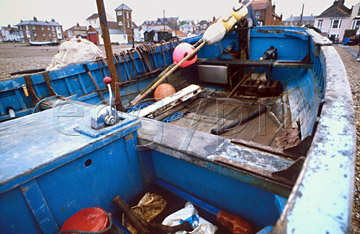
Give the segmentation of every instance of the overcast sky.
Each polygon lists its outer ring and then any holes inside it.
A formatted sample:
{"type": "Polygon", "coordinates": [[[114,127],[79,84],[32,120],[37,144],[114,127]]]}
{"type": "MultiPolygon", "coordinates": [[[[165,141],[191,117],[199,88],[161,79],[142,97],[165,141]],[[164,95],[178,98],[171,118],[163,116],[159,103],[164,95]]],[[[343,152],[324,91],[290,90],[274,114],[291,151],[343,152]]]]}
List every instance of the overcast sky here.
{"type": "MultiPolygon", "coordinates": [[[[50,20],[53,18],[63,26],[64,31],[78,22],[82,25],[85,25],[85,19],[92,14],[97,12],[96,4],[96,0],[4,0],[0,0],[0,26],[5,26],[9,24],[14,25],[20,22],[20,19],[25,20],[30,20],[35,16],[40,20],[50,20]]],[[[139,25],[145,20],[153,20],[158,17],[162,17],[164,8],[166,17],[177,16],[181,19],[191,19],[195,20],[208,19],[212,19],[213,16],[218,17],[224,12],[229,11],[234,3],[239,2],[235,0],[208,1],[204,0],[183,0],[179,1],[165,0],[104,0],[106,12],[115,18],[115,13],[114,9],[121,4],[124,3],[132,9],[133,21],[139,25]]],[[[283,14],[283,20],[293,15],[300,15],[302,4],[305,4],[304,11],[305,16],[313,14],[317,15],[333,4],[333,0],[273,0],[276,6],[276,14],[283,14]]],[[[350,8],[354,5],[360,2],[360,0],[345,0],[345,5],[350,8]]]]}

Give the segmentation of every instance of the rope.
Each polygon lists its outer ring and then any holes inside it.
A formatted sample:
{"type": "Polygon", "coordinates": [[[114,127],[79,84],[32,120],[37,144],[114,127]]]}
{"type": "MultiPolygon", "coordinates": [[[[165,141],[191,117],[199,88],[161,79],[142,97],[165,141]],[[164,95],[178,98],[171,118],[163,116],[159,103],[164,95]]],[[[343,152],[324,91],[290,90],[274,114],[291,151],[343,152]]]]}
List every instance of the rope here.
{"type": "Polygon", "coordinates": [[[112,226],[112,220],[109,212],[107,215],[107,216],[109,220],[109,224],[108,228],[104,229],[106,230],[98,231],[88,231],[72,230],[67,230],[59,232],[59,234],[68,233],[72,233],[89,234],[99,234],[104,233],[110,230],[112,226]]]}
{"type": "Polygon", "coordinates": [[[125,108],[124,110],[128,113],[135,111],[141,110],[142,109],[154,103],[155,102],[148,102],[144,103],[141,103],[136,105],[132,107],[125,108]]]}
{"type": "Polygon", "coordinates": [[[35,106],[32,112],[32,114],[36,113],[36,112],[38,108],[42,102],[54,99],[59,97],[63,97],[61,95],[57,95],[55,96],[51,96],[43,99],[38,102],[35,106]]]}
{"type": "Polygon", "coordinates": [[[183,112],[179,112],[181,111],[177,112],[176,112],[169,116],[164,119],[163,118],[163,122],[167,123],[178,120],[179,119],[183,116],[183,112]]]}

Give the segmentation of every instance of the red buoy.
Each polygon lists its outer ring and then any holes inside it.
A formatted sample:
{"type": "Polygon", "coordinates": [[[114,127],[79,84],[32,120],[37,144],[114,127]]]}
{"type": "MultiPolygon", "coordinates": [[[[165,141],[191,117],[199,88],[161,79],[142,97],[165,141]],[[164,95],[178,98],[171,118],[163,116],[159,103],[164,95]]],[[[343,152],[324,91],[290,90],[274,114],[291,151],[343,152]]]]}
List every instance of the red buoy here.
{"type": "Polygon", "coordinates": [[[172,94],[176,93],[176,91],[173,86],[167,83],[162,83],[155,89],[154,93],[154,97],[156,100],[157,101],[161,100],[167,97],[172,95],[172,94]]]}
{"type": "MultiPolygon", "coordinates": [[[[97,232],[105,230],[109,225],[110,220],[109,219],[106,211],[99,207],[93,207],[89,208],[83,209],[73,215],[67,220],[64,223],[60,231],[68,231],[66,230],[72,231],[76,230],[77,231],[82,231],[97,232]]],[[[71,234],[71,232],[68,232],[68,234],[71,234]]]]}
{"type": "Polygon", "coordinates": [[[105,77],[103,80],[104,83],[107,84],[111,84],[112,80],[110,77],[105,77]]]}

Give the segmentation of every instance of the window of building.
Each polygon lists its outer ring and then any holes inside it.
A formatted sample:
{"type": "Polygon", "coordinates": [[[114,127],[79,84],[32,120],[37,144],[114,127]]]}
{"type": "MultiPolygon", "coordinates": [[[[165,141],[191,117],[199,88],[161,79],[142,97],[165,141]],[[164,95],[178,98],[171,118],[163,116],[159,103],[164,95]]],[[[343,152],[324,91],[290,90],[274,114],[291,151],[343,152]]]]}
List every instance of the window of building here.
{"type": "Polygon", "coordinates": [[[341,26],[341,24],[342,20],[340,19],[333,19],[331,23],[332,27],[331,25],[331,28],[340,28],[341,26]]]}
{"type": "Polygon", "coordinates": [[[49,37],[51,37],[51,32],[49,32],[49,37]]]}
{"type": "Polygon", "coordinates": [[[91,25],[91,20],[89,20],[89,24],[91,25]]]}
{"type": "Polygon", "coordinates": [[[118,11],[117,14],[118,16],[122,16],[122,12],[120,11],[118,11]]]}
{"type": "Polygon", "coordinates": [[[352,27],[350,28],[355,29],[359,29],[360,27],[360,20],[354,20],[352,23],[352,27]]]}
{"type": "Polygon", "coordinates": [[[321,29],[323,21],[324,20],[319,20],[318,23],[317,27],[320,29],[321,29]]]}
{"type": "Polygon", "coordinates": [[[43,27],[42,25],[41,30],[44,30],[44,26],[43,27]]]}
{"type": "Polygon", "coordinates": [[[260,18],[260,11],[256,11],[256,12],[255,15],[256,13],[256,18],[260,18]]]}
{"type": "Polygon", "coordinates": [[[52,30],[54,33],[55,29],[54,26],[52,26],[52,30]]]}
{"type": "Polygon", "coordinates": [[[360,6],[357,14],[357,16],[360,16],[360,6]]]}
{"type": "Polygon", "coordinates": [[[123,24],[120,20],[118,23],[119,26],[122,26],[123,24]]]}
{"type": "Polygon", "coordinates": [[[128,20],[129,18],[129,12],[126,12],[126,16],[128,20]]]}
{"type": "Polygon", "coordinates": [[[48,26],[48,31],[50,31],[50,26],[48,26]]]}
{"type": "Polygon", "coordinates": [[[96,18],[94,21],[94,24],[96,24],[96,18]]]}
{"type": "Polygon", "coordinates": [[[37,35],[37,33],[35,32],[33,34],[35,38],[37,35]]]}
{"type": "Polygon", "coordinates": [[[128,20],[127,25],[127,27],[130,28],[130,22],[128,20]]]}
{"type": "Polygon", "coordinates": [[[35,26],[36,25],[32,26],[32,30],[35,30],[35,26]]]}
{"type": "Polygon", "coordinates": [[[45,32],[43,32],[43,37],[45,37],[45,32]]]}

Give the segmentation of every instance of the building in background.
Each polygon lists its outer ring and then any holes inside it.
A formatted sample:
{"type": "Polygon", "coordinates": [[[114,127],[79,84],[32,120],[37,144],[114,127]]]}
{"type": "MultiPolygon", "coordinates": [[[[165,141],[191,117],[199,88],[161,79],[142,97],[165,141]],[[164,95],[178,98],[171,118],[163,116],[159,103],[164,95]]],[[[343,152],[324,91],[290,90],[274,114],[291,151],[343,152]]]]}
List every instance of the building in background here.
{"type": "MultiPolygon", "coordinates": [[[[94,28],[99,28],[101,27],[100,24],[99,14],[97,13],[95,13],[93,14],[87,18],[86,17],[86,21],[88,25],[89,26],[90,26],[94,28]]],[[[107,21],[111,21],[113,22],[116,20],[108,14],[106,14],[107,21]]]]}
{"type": "Polygon", "coordinates": [[[360,33],[360,2],[359,2],[352,8],[352,11],[351,15],[350,24],[349,28],[353,30],[356,30],[356,34],[359,35],[360,33]]]}
{"type": "Polygon", "coordinates": [[[22,42],[23,40],[21,37],[21,35],[19,30],[17,27],[13,27],[9,24],[6,28],[5,26],[1,27],[1,34],[0,38],[1,42],[22,42]]]}
{"type": "Polygon", "coordinates": [[[196,25],[195,25],[194,21],[190,20],[185,20],[187,21],[181,21],[179,25],[179,30],[185,34],[186,36],[189,33],[194,33],[196,29],[196,25]]]}
{"type": "Polygon", "coordinates": [[[344,0],[335,0],[332,5],[319,15],[315,19],[314,26],[321,30],[321,32],[325,34],[335,43],[342,42],[345,30],[348,29],[349,25],[351,21],[351,9],[347,8],[344,4],[344,0]]]}
{"type": "Polygon", "coordinates": [[[120,30],[121,30],[127,34],[128,42],[128,43],[132,43],[134,41],[133,34],[134,33],[133,30],[132,13],[132,9],[125,5],[126,4],[122,4],[115,9],[116,15],[116,21],[120,30]]]}
{"type": "Polygon", "coordinates": [[[91,26],[90,25],[87,31],[88,40],[92,42],[96,45],[99,45],[100,44],[99,39],[99,33],[96,29],[91,26]]]}
{"type": "Polygon", "coordinates": [[[302,16],[304,17],[299,16],[295,16],[291,15],[292,16],[282,21],[284,25],[289,26],[300,26],[304,25],[309,26],[314,26],[315,16],[311,15],[312,16],[302,16]]]}
{"type": "Polygon", "coordinates": [[[144,42],[145,40],[144,36],[145,30],[140,25],[140,27],[135,24],[135,22],[133,22],[133,27],[134,37],[134,41],[137,42],[144,42]]]}
{"type": "Polygon", "coordinates": [[[38,21],[36,17],[34,17],[33,20],[24,20],[26,21],[21,20],[17,25],[20,31],[20,35],[24,42],[59,42],[63,40],[64,39],[62,25],[57,22],[53,19],[50,21],[38,21]]]}
{"type": "Polygon", "coordinates": [[[275,11],[276,8],[275,3],[273,6],[271,0],[258,0],[260,1],[255,1],[251,4],[254,10],[255,16],[261,26],[276,25],[281,24],[282,20],[282,14],[280,17],[275,11]]]}
{"type": "Polygon", "coordinates": [[[78,22],[76,25],[68,29],[64,32],[64,35],[65,39],[75,37],[79,37],[87,39],[88,37],[88,32],[87,34],[88,28],[89,27],[84,26],[80,26],[78,22]]]}
{"type": "MultiPolygon", "coordinates": [[[[109,21],[107,22],[108,26],[108,29],[110,37],[110,42],[111,40],[112,44],[125,44],[129,41],[127,33],[126,34],[123,30],[119,29],[118,24],[117,22],[109,21]]],[[[99,41],[99,45],[103,45],[104,44],[101,27],[100,28],[96,28],[96,29],[98,32],[99,41]]]]}

